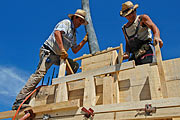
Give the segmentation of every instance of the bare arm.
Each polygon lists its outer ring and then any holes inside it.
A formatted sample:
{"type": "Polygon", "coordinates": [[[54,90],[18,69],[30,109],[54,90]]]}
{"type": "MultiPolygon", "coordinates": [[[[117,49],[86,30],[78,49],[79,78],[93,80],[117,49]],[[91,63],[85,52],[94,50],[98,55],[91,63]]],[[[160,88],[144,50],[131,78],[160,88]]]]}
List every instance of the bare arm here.
{"type": "Polygon", "coordinates": [[[62,40],[62,35],[63,31],[59,31],[57,29],[54,33],[56,41],[60,49],[60,50],[64,49],[63,43],[62,40]]]}
{"type": "Polygon", "coordinates": [[[73,53],[75,53],[75,54],[84,46],[87,41],[88,37],[87,39],[88,35],[88,33],[87,33],[84,38],[79,44],[79,45],[74,48],[72,48],[73,53]]]}
{"type": "Polygon", "coordinates": [[[61,52],[61,56],[59,56],[63,59],[65,59],[69,56],[68,55],[65,49],[64,48],[62,40],[62,35],[63,31],[59,31],[57,29],[54,33],[56,41],[59,47],[61,52]]]}
{"type": "Polygon", "coordinates": [[[154,37],[154,42],[157,43],[159,42],[161,48],[163,46],[163,42],[160,38],[160,32],[158,28],[152,21],[148,15],[142,15],[142,21],[146,26],[147,24],[147,27],[151,29],[153,33],[154,37]]]}
{"type": "Polygon", "coordinates": [[[126,42],[126,46],[125,51],[126,51],[123,56],[123,58],[124,60],[129,58],[130,54],[129,46],[128,43],[128,39],[125,34],[123,29],[122,29],[126,42]]]}

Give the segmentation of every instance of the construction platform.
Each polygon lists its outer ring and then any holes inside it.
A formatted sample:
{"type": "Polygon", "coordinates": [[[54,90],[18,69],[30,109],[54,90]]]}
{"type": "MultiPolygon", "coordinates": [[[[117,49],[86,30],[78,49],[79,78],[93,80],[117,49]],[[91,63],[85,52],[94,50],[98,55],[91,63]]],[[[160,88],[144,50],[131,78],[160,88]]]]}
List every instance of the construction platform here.
{"type": "MultiPolygon", "coordinates": [[[[156,49],[157,63],[146,64],[137,66],[136,67],[134,61],[122,62],[122,58],[123,52],[121,43],[120,47],[112,48],[102,51],[93,55],[86,55],[73,60],[81,60],[81,66],[82,72],[65,76],[65,70],[66,66],[65,62],[61,62],[60,70],[58,78],[53,79],[52,84],[53,85],[41,87],[31,98],[30,105],[33,106],[22,111],[17,115],[16,119],[20,119],[25,113],[23,112],[31,109],[35,115],[33,120],[37,120],[41,119],[46,120],[113,120],[143,120],[147,119],[154,120],[180,120],[180,58],[162,61],[160,50],[157,46],[156,49]]],[[[0,119],[11,118],[14,116],[16,111],[0,112],[0,119]]]]}

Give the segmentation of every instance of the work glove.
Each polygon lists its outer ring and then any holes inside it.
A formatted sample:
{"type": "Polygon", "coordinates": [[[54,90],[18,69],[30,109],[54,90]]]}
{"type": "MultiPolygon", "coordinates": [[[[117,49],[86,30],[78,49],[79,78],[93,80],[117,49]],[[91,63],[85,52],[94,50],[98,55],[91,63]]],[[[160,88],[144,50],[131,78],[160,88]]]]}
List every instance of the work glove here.
{"type": "Polygon", "coordinates": [[[157,37],[154,37],[154,44],[155,46],[158,42],[161,49],[163,45],[163,40],[162,42],[161,38],[157,37]]]}
{"type": "Polygon", "coordinates": [[[65,49],[62,49],[60,54],[60,58],[63,59],[64,59],[68,58],[68,54],[65,49]]]}
{"type": "Polygon", "coordinates": [[[85,42],[89,41],[88,40],[88,32],[87,32],[83,40],[85,42]]]}

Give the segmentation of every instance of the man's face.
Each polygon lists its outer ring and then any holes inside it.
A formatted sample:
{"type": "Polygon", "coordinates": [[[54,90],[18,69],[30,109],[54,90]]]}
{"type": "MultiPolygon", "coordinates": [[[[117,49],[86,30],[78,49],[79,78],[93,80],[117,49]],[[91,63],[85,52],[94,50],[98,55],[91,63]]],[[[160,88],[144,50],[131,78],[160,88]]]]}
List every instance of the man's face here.
{"type": "Polygon", "coordinates": [[[126,18],[126,19],[130,21],[134,21],[136,18],[136,10],[132,12],[124,18],[126,18]]]}
{"type": "Polygon", "coordinates": [[[73,20],[75,28],[77,28],[85,22],[83,19],[77,16],[74,16],[74,20],[73,20]]]}

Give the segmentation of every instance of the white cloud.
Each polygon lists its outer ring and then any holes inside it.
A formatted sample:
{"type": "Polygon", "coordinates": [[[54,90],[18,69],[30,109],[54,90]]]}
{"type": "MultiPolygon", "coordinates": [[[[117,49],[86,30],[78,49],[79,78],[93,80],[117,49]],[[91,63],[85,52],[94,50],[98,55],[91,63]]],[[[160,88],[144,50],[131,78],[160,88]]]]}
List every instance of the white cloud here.
{"type": "Polygon", "coordinates": [[[11,96],[16,96],[17,94],[24,85],[26,82],[29,76],[29,74],[15,67],[0,66],[0,95],[11,96]]]}

